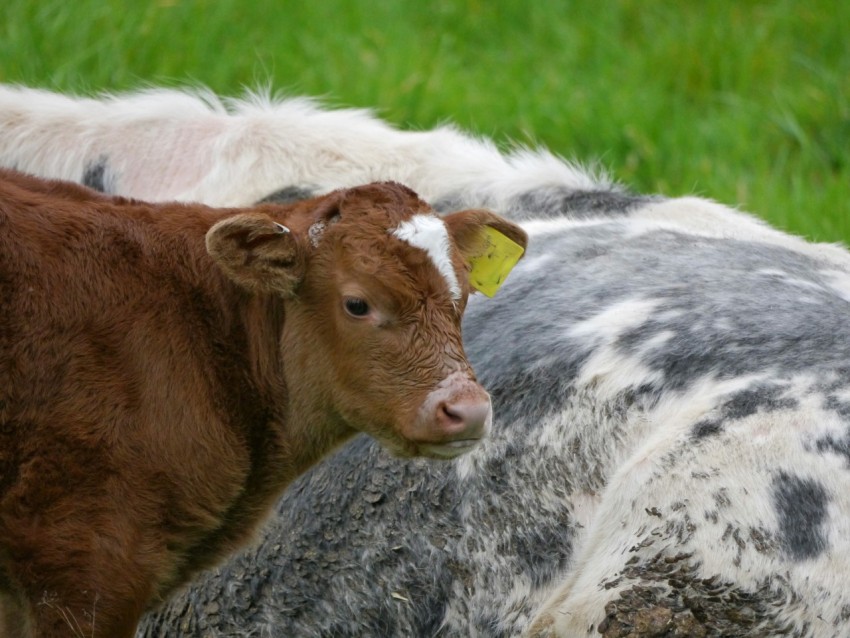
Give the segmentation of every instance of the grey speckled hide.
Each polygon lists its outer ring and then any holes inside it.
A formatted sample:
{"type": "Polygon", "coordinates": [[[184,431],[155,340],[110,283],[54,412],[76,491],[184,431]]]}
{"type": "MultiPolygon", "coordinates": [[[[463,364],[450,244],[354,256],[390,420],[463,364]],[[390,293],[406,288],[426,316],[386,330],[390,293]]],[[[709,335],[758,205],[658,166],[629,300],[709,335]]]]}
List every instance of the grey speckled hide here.
{"type": "Polygon", "coordinates": [[[526,630],[542,603],[533,632],[566,636],[850,636],[850,255],[835,247],[813,245],[770,231],[731,211],[697,200],[681,200],[684,217],[666,216],[676,205],[638,207],[630,214],[527,222],[531,249],[495,299],[473,299],[464,326],[468,355],[493,397],[496,419],[492,440],[453,464],[393,460],[366,438],[357,439],[297,482],[284,496],[259,545],[238,556],[148,617],[141,636],[515,636],[526,630]],[[714,230],[704,216],[717,214],[714,230]]]}

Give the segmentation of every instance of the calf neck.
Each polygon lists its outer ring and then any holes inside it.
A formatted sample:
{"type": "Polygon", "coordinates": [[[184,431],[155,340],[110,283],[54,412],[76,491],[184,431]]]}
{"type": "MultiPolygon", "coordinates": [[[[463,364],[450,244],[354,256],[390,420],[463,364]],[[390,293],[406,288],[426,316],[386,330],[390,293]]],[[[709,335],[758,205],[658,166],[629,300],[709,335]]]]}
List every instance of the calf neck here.
{"type": "Polygon", "coordinates": [[[469,292],[468,261],[480,248],[480,233],[489,226],[525,245],[524,231],[486,211],[464,211],[440,220],[410,190],[392,183],[366,185],[288,206],[264,205],[248,210],[216,210],[201,206],[157,205],[103,196],[84,188],[0,171],[0,285],[5,307],[0,323],[0,619],[7,635],[120,637],[132,635],[141,613],[199,570],[244,542],[288,483],[356,431],[368,432],[399,456],[453,457],[471,448],[486,432],[491,420],[489,398],[476,380],[461,346],[460,320],[469,292]]]}

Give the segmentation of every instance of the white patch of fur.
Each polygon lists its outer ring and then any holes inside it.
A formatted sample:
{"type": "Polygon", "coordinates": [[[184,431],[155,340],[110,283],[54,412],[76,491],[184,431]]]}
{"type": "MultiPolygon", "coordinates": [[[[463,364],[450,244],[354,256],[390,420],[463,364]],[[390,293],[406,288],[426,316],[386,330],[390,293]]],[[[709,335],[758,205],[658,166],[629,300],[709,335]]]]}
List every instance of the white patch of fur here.
{"type": "Polygon", "coordinates": [[[318,246],[326,228],[326,224],[322,221],[318,221],[311,225],[308,230],[308,237],[312,246],[315,248],[318,246]]]}
{"type": "Polygon", "coordinates": [[[658,300],[648,299],[629,299],[611,305],[595,315],[570,327],[567,336],[587,340],[591,343],[612,342],[624,332],[630,329],[635,329],[646,322],[660,303],[658,300]]]}
{"type": "Polygon", "coordinates": [[[635,222],[643,222],[632,227],[635,235],[662,229],[684,232],[698,236],[760,242],[782,247],[810,257],[850,266],[850,256],[844,247],[836,245],[811,242],[775,229],[756,217],[710,200],[697,197],[682,197],[650,203],[638,209],[630,218],[635,222]]]}
{"type": "Polygon", "coordinates": [[[528,276],[537,272],[538,270],[547,268],[551,262],[555,260],[557,256],[550,254],[545,254],[541,255],[536,255],[532,257],[525,257],[523,260],[523,266],[522,271],[524,276],[528,276]]]}
{"type": "MultiPolygon", "coordinates": [[[[823,292],[824,291],[831,292],[828,287],[820,283],[796,277],[789,273],[775,269],[761,269],[758,273],[770,278],[774,278],[789,286],[793,286],[803,290],[823,292]]],[[[819,304],[820,300],[812,300],[810,298],[800,297],[797,301],[803,301],[810,300],[819,304]]],[[[831,271],[838,273],[839,271],[831,271]]],[[[823,274],[830,271],[825,271],[823,274]]]]}
{"type": "Polygon", "coordinates": [[[772,268],[763,268],[756,271],[756,275],[757,274],[769,277],[777,277],[784,278],[789,274],[785,271],[780,269],[772,268]]]}
{"type": "Polygon", "coordinates": [[[395,229],[391,231],[392,235],[427,253],[437,269],[445,279],[452,296],[456,300],[460,299],[461,291],[452,262],[450,250],[451,246],[447,228],[445,224],[439,217],[432,215],[417,214],[402,223],[395,229]]]}
{"type": "Polygon", "coordinates": [[[613,398],[623,391],[644,384],[663,381],[663,373],[650,369],[642,363],[639,357],[626,356],[618,352],[613,348],[606,347],[601,349],[590,356],[582,367],[576,382],[578,386],[592,386],[601,400],[608,400],[613,398]]]}
{"type": "Polygon", "coordinates": [[[522,222],[522,227],[530,237],[549,234],[553,234],[585,227],[604,225],[609,226],[616,223],[605,217],[585,219],[575,219],[564,217],[544,219],[531,219],[522,222]]]}
{"type": "Polygon", "coordinates": [[[570,501],[572,506],[571,513],[576,524],[581,529],[586,529],[591,525],[602,498],[597,493],[583,492],[579,492],[571,495],[570,501]]]}
{"type": "Polygon", "coordinates": [[[846,402],[850,402],[850,386],[841,389],[834,392],[835,397],[840,401],[846,402]]]}
{"type": "Polygon", "coordinates": [[[718,380],[708,377],[697,379],[682,393],[667,393],[647,417],[654,423],[654,432],[640,449],[636,450],[628,463],[624,463],[618,471],[618,475],[629,476],[629,480],[633,480],[642,474],[637,468],[652,469],[651,459],[657,460],[659,450],[669,449],[674,442],[687,435],[693,425],[706,416],[725,396],[729,396],[746,389],[765,379],[767,375],[759,374],[740,377],[728,380],[718,380]]]}
{"type": "Polygon", "coordinates": [[[288,185],[311,186],[318,194],[374,181],[393,180],[410,186],[429,202],[453,195],[464,206],[486,207],[507,214],[512,198],[531,189],[553,187],[586,190],[611,185],[605,176],[595,176],[543,150],[518,149],[503,155],[491,140],[474,138],[449,125],[422,132],[399,131],[362,109],[328,109],[308,98],[275,99],[264,93],[249,94],[243,99],[222,99],[203,89],[156,89],[92,99],[0,84],[0,164],[46,177],[80,181],[87,165],[104,156],[117,194],[140,197],[150,201],[197,201],[216,206],[247,206],[288,185]]]}
{"type": "Polygon", "coordinates": [[[830,288],[846,301],[850,302],[850,273],[840,270],[831,270],[820,271],[830,288]]]}
{"type": "MultiPolygon", "coordinates": [[[[615,345],[620,335],[645,323],[652,315],[659,302],[651,299],[630,299],[612,305],[599,313],[569,328],[567,336],[595,346],[593,352],[584,363],[576,380],[576,386],[592,386],[600,400],[606,400],[615,396],[623,390],[642,384],[661,380],[661,374],[651,370],[642,363],[640,351],[636,356],[623,354],[615,345]]],[[[647,350],[662,344],[670,335],[662,335],[658,337],[659,341],[646,344],[647,350]]]]}

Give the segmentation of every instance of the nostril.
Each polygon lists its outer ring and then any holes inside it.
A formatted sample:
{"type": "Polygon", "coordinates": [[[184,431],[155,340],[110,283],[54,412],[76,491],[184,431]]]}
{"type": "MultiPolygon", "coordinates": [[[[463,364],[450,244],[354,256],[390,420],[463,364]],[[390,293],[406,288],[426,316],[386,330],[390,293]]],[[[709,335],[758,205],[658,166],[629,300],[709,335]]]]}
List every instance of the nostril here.
{"type": "Polygon", "coordinates": [[[485,429],[490,410],[490,401],[457,401],[455,402],[443,402],[439,407],[439,416],[444,428],[475,437],[479,436],[481,431],[485,429]]]}
{"type": "Polygon", "coordinates": [[[458,406],[444,403],[440,406],[444,419],[450,424],[462,425],[465,421],[463,411],[458,406]]]}

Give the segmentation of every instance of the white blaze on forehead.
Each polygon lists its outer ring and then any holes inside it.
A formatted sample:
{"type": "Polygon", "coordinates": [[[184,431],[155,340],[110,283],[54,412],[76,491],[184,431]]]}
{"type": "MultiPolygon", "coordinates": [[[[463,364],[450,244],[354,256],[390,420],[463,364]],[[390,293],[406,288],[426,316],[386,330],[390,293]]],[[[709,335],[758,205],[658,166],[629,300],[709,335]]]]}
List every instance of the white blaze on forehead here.
{"type": "Polygon", "coordinates": [[[391,234],[415,247],[426,251],[437,269],[443,276],[454,299],[460,299],[461,291],[452,262],[450,250],[451,246],[447,228],[444,222],[434,215],[418,214],[400,224],[391,234]]]}

